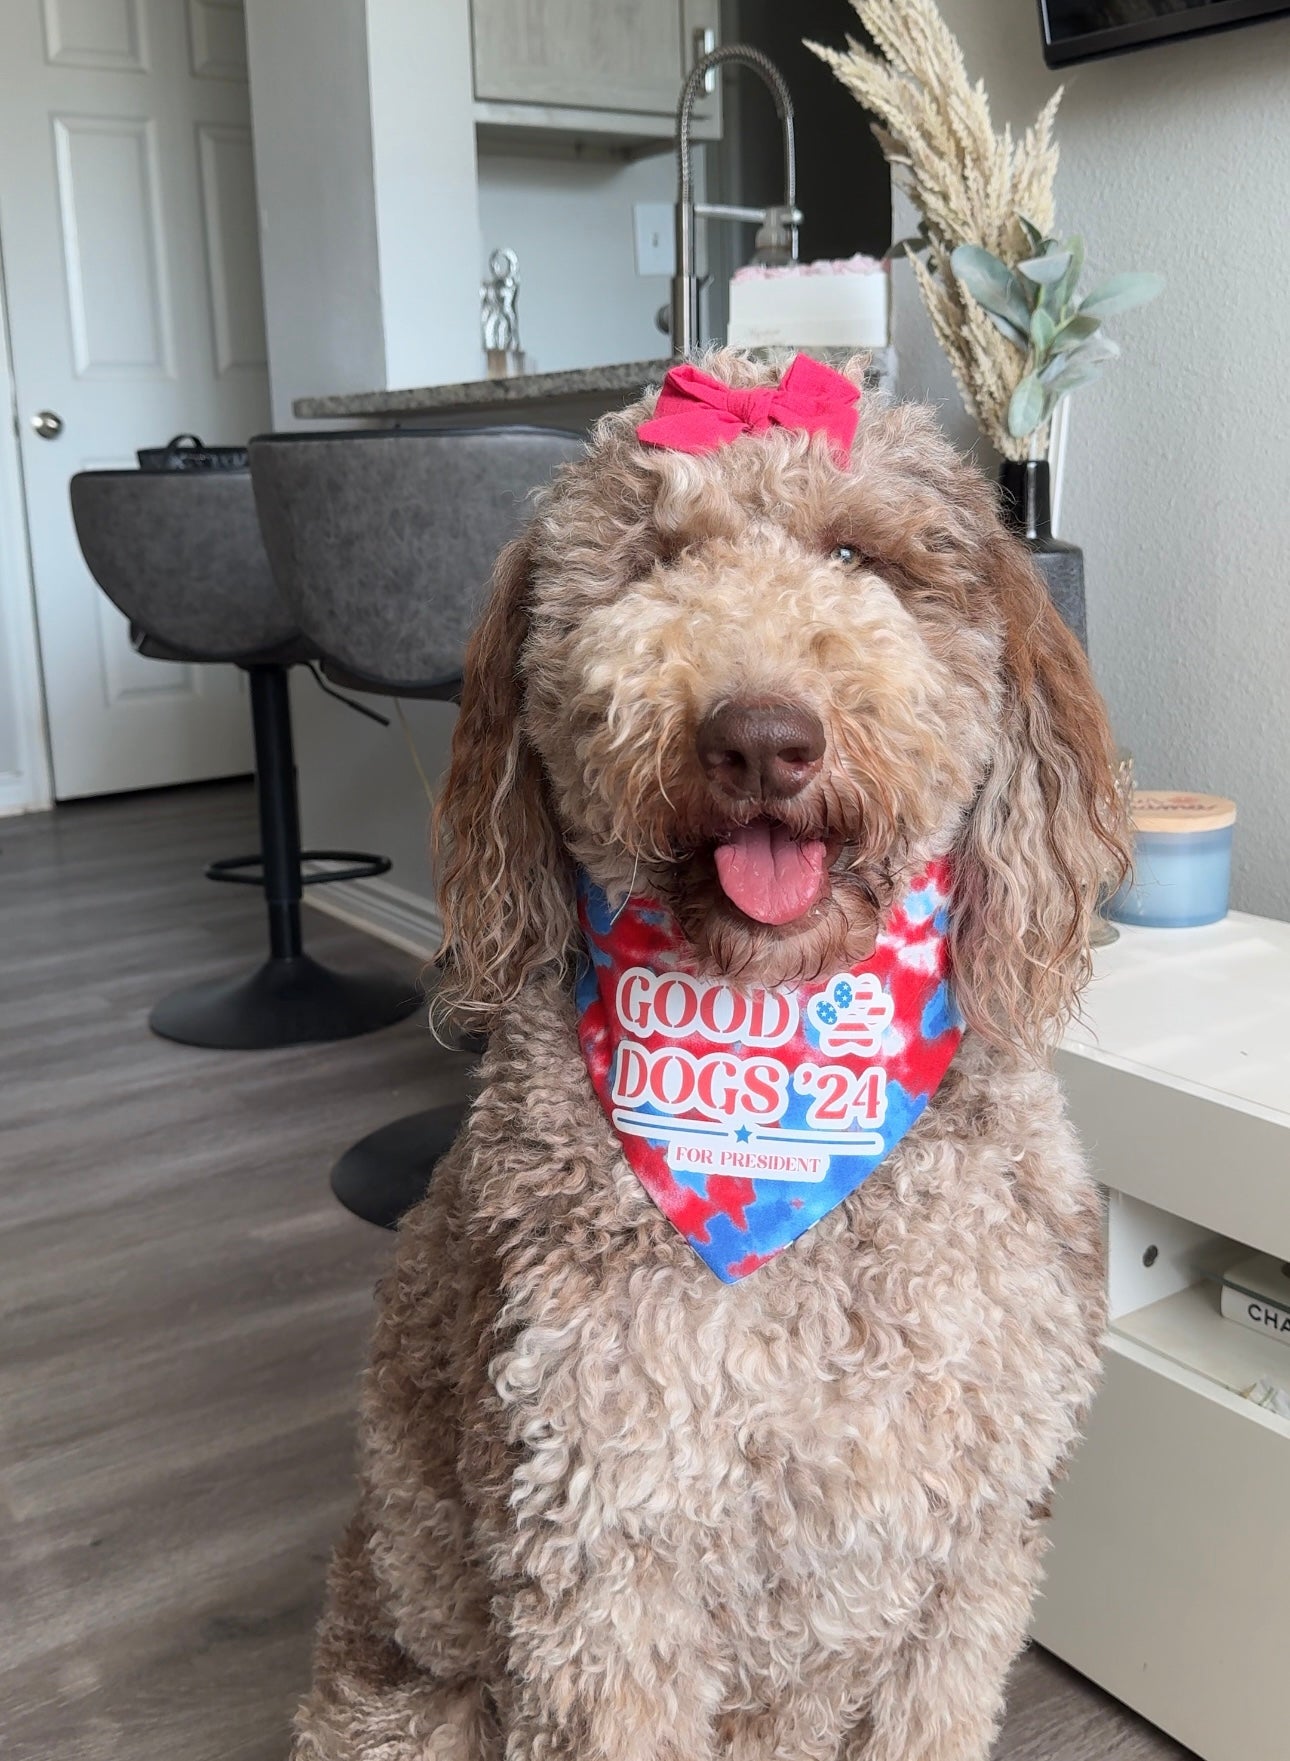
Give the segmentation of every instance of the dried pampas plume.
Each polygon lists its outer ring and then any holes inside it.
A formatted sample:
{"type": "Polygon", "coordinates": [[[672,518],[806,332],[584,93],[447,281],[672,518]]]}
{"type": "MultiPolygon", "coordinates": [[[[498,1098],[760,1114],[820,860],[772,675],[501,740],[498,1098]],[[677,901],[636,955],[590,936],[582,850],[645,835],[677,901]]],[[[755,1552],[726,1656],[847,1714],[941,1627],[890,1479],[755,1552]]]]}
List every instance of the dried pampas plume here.
{"type": "Polygon", "coordinates": [[[1060,88],[1019,141],[1008,126],[995,133],[984,83],[969,81],[961,49],[933,0],[851,0],[855,11],[880,53],[871,53],[850,37],[846,53],[807,43],[877,121],[872,126],[897,182],[922,214],[926,256],[910,253],[911,266],[937,338],[949,361],[967,409],[1002,456],[1015,459],[1046,451],[1046,430],[1019,441],[1008,432],[1008,407],[1027,366],[1027,353],[1002,334],[984,309],[963,290],[951,267],[951,254],[961,243],[981,246],[1012,266],[1034,254],[1020,223],[1023,217],[1045,235],[1052,233],[1058,149],[1051,136],[1061,92],[1060,88]]]}

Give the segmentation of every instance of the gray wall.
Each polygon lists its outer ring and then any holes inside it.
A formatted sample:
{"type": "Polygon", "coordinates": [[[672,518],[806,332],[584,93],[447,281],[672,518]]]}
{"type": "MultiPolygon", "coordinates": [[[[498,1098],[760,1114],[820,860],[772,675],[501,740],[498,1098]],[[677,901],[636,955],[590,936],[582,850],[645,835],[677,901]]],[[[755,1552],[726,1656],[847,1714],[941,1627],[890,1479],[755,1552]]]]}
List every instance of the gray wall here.
{"type": "MultiPolygon", "coordinates": [[[[1059,118],[1058,226],[1085,233],[1096,269],[1160,269],[1170,283],[1157,305],[1113,323],[1126,355],[1100,383],[1073,398],[1064,450],[1061,529],[1087,552],[1090,651],[1120,741],[1134,752],[1141,784],[1227,793],[1239,803],[1233,903],[1264,915],[1290,917],[1287,757],[1290,753],[1290,444],[1285,404],[1290,355],[1284,291],[1290,275],[1290,19],[1224,34],[1167,45],[1071,70],[1059,118]]],[[[962,41],[971,75],[985,77],[1000,122],[1028,120],[1057,81],[1043,67],[1033,0],[942,0],[943,13],[962,41]]],[[[897,338],[904,390],[925,390],[944,403],[947,425],[966,442],[973,438],[904,271],[897,279],[897,338]]]]}

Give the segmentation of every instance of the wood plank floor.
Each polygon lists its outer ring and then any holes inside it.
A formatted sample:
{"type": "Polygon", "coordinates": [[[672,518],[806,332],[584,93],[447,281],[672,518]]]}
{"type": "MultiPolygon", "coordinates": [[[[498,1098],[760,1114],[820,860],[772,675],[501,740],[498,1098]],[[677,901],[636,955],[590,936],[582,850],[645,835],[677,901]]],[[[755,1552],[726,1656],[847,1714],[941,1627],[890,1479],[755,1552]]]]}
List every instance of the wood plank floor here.
{"type": "MultiPolygon", "coordinates": [[[[0,1750],[8,1761],[283,1761],[290,1711],[304,1683],[326,1552],[351,1500],[353,1409],[375,1281],[389,1253],[389,1237],[347,1216],[329,1196],[325,1172],[338,1150],[373,1126],[461,1091],[469,1061],[437,1049],[417,1019],[360,1040],[270,1053],[207,1053],[154,1039],[145,1028],[148,1006],[171,985],[252,966],[262,949],[258,896],[201,879],[205,859],[253,847],[251,796],[243,784],[104,801],[0,823],[0,1750]]],[[[1018,1664],[999,1761],[1186,1761],[1181,1751],[1047,1655],[1032,1649],[1018,1664]]],[[[305,916],[311,952],[338,965],[408,962],[312,911],[305,916]]]]}

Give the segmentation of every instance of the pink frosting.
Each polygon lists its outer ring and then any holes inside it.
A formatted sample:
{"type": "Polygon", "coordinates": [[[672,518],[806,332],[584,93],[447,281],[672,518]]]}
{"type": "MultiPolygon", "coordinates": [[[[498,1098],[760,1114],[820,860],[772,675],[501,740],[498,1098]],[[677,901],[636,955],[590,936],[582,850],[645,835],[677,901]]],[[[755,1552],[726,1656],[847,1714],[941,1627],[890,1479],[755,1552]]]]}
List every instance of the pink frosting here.
{"type": "Polygon", "coordinates": [[[887,272],[889,266],[887,262],[858,254],[848,259],[836,260],[818,260],[808,263],[799,263],[773,267],[753,265],[742,267],[735,272],[734,281],[779,279],[784,277],[838,275],[869,275],[887,272]]]}

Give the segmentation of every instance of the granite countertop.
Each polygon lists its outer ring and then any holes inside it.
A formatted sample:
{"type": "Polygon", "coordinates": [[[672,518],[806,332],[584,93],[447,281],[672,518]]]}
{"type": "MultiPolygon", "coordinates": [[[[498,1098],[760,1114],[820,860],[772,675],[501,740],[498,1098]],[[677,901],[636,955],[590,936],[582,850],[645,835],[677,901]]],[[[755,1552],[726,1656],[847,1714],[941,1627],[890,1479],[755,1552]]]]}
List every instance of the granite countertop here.
{"type": "Polygon", "coordinates": [[[293,402],[293,413],[300,418],[405,416],[415,414],[451,414],[478,410],[522,408],[553,401],[638,395],[647,385],[658,385],[672,363],[665,358],[495,379],[486,379],[429,387],[307,397],[293,402]]]}
{"type": "MultiPolygon", "coordinates": [[[[544,404],[598,399],[606,408],[609,400],[623,400],[639,395],[647,386],[659,384],[673,361],[664,358],[427,387],[305,397],[293,401],[293,413],[299,418],[402,418],[419,415],[433,416],[530,408],[544,404]]],[[[890,350],[872,350],[869,382],[888,386],[894,362],[890,350]]],[[[841,349],[813,349],[809,353],[839,367],[856,351],[841,349]]],[[[763,352],[787,357],[793,350],[763,352]]]]}

